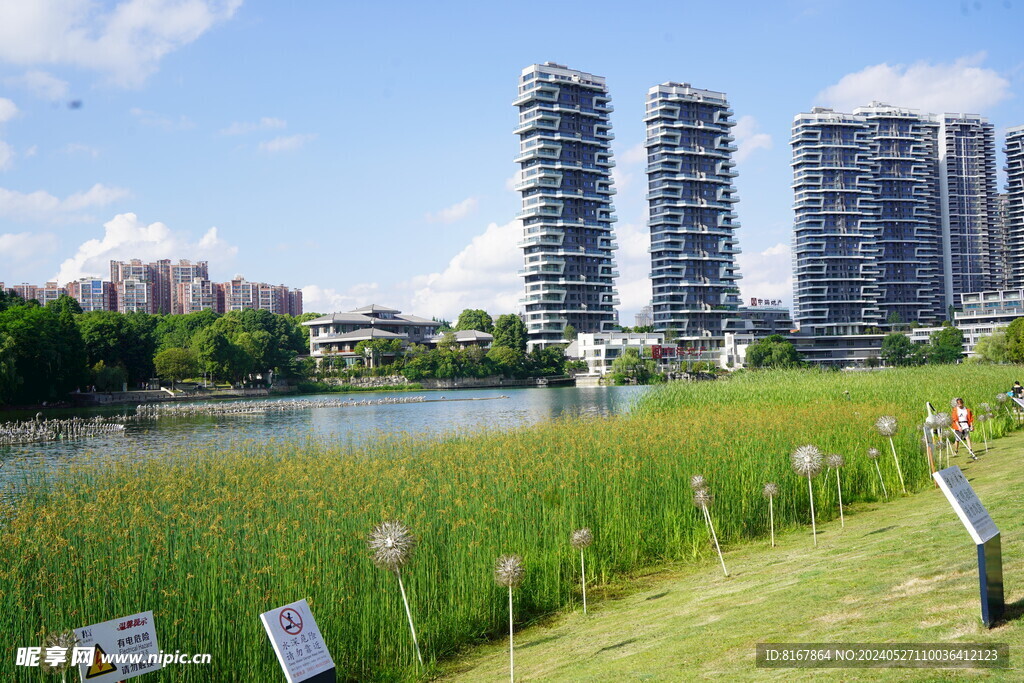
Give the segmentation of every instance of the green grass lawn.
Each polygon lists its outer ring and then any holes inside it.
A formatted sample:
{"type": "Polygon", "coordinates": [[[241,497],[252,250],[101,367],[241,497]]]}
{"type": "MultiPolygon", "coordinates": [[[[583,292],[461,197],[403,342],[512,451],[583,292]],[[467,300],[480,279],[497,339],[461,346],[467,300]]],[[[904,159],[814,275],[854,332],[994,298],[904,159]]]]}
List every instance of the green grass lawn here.
{"type": "MultiPolygon", "coordinates": [[[[588,594],[588,617],[579,608],[516,634],[516,679],[525,680],[621,681],[714,678],[750,680],[826,678],[830,680],[938,680],[985,677],[1006,680],[1021,680],[1024,598],[1022,547],[1024,540],[1024,433],[994,441],[990,453],[974,464],[962,455],[951,462],[961,466],[1001,531],[1008,619],[991,631],[981,624],[975,545],[939,489],[926,490],[888,504],[858,504],[847,509],[845,529],[836,519],[818,526],[818,548],[813,548],[810,525],[778,535],[775,549],[766,540],[724,550],[731,577],[724,577],[714,554],[698,565],[664,567],[609,586],[592,586],[588,594]],[[998,670],[882,669],[755,669],[755,645],[760,642],[821,643],[1009,643],[1012,669],[998,670]]],[[[448,664],[447,680],[508,680],[508,639],[474,649],[448,664]]]]}

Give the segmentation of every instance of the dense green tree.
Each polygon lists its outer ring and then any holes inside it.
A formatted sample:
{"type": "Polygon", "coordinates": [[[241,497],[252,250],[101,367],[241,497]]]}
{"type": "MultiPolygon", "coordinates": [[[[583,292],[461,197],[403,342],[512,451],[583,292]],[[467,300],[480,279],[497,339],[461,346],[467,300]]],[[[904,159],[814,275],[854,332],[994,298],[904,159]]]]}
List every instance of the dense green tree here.
{"type": "Polygon", "coordinates": [[[94,311],[77,316],[77,324],[85,344],[86,362],[90,368],[102,360],[108,366],[123,366],[127,374],[130,387],[153,376],[153,358],[156,352],[157,343],[156,330],[159,317],[140,313],[123,314],[109,311],[94,311]]]}
{"type": "MultiPolygon", "coordinates": [[[[0,332],[0,405],[9,402],[21,381],[17,372],[16,361],[16,343],[14,338],[5,332],[0,332]]],[[[0,295],[4,294],[0,289],[0,295]]]]}
{"type": "Polygon", "coordinates": [[[476,345],[472,345],[460,351],[467,369],[472,377],[485,377],[493,373],[493,365],[489,360],[484,349],[476,345]]]}
{"type": "Polygon", "coordinates": [[[294,356],[308,352],[308,344],[299,325],[293,317],[273,314],[265,310],[244,310],[230,312],[220,317],[207,329],[223,335],[237,349],[231,354],[236,357],[228,364],[231,375],[236,381],[251,373],[263,373],[269,370],[286,375],[294,365],[294,356]]]}
{"type": "Polygon", "coordinates": [[[127,374],[122,366],[108,366],[101,360],[91,368],[91,373],[92,383],[98,391],[108,392],[119,391],[123,390],[127,382],[127,374]]]}
{"type": "Polygon", "coordinates": [[[158,341],[158,350],[170,348],[186,348],[190,346],[192,338],[200,330],[210,326],[219,318],[218,314],[210,309],[182,315],[170,315],[160,316],[153,333],[158,341]]]}
{"type": "Polygon", "coordinates": [[[528,331],[524,322],[517,314],[505,314],[498,317],[493,326],[493,337],[492,348],[503,347],[515,350],[525,355],[528,339],[528,331]]]}
{"type": "Polygon", "coordinates": [[[83,313],[74,298],[61,297],[42,308],[36,300],[25,302],[9,292],[0,292],[0,312],[9,313],[0,340],[4,352],[0,362],[0,402],[29,402],[59,398],[70,388],[91,384],[119,390],[125,382],[133,387],[153,376],[156,352],[172,348],[190,348],[203,358],[202,367],[219,379],[235,380],[272,370],[285,376],[308,377],[308,368],[296,358],[308,351],[308,340],[298,318],[257,310],[242,311],[220,316],[210,310],[184,315],[155,316],[142,313],[123,314],[106,311],[83,313]],[[30,380],[35,388],[25,386],[30,380]],[[31,343],[35,348],[22,348],[31,343]]]}
{"type": "Polygon", "coordinates": [[[571,324],[567,324],[563,331],[563,339],[569,341],[574,341],[577,337],[577,331],[575,327],[571,324]]]}
{"type": "Polygon", "coordinates": [[[71,313],[64,307],[43,308],[35,301],[10,307],[0,313],[0,338],[4,350],[2,362],[4,378],[2,384],[6,393],[0,396],[0,403],[30,403],[62,399],[72,390],[84,384],[87,378],[84,345],[71,313]]]}
{"type": "Polygon", "coordinates": [[[0,289],[0,313],[10,307],[24,305],[25,301],[13,291],[0,289]]]}
{"type": "Polygon", "coordinates": [[[1006,349],[1007,360],[1014,363],[1024,363],[1024,318],[1018,318],[1009,324],[1005,331],[1006,349]]]}
{"type": "Polygon", "coordinates": [[[656,364],[653,360],[642,358],[637,348],[627,347],[620,356],[612,362],[611,375],[616,384],[621,384],[629,381],[633,381],[639,384],[647,384],[658,374],[656,364]]]}
{"type": "Polygon", "coordinates": [[[47,303],[45,307],[55,310],[58,314],[62,314],[66,316],[78,315],[83,313],[81,306],[76,299],[67,295],[61,295],[56,299],[47,303]]]}
{"type": "Polygon", "coordinates": [[[192,350],[183,348],[168,348],[158,353],[154,359],[155,370],[158,377],[171,380],[172,385],[186,378],[195,376],[199,370],[199,364],[195,354],[192,350]]]}
{"type": "Polygon", "coordinates": [[[748,346],[746,351],[745,364],[752,368],[788,368],[801,367],[803,363],[794,345],[782,335],[775,334],[764,338],[748,346]]]}
{"type": "Polygon", "coordinates": [[[506,377],[520,377],[524,371],[525,354],[521,350],[507,346],[492,345],[487,357],[496,371],[506,377]]]}
{"type": "Polygon", "coordinates": [[[536,347],[527,355],[526,368],[529,375],[538,377],[564,374],[564,369],[566,361],[564,351],[566,346],[558,345],[552,345],[544,347],[536,347]]]}
{"type": "Polygon", "coordinates": [[[240,378],[243,373],[238,361],[239,352],[227,335],[212,326],[198,332],[193,341],[193,348],[202,372],[208,374],[215,380],[224,381],[234,381],[240,378]]]}
{"type": "Polygon", "coordinates": [[[1005,330],[995,330],[991,335],[987,335],[979,338],[974,348],[974,352],[981,361],[993,363],[1003,363],[1008,361],[1008,350],[1005,330]]]}
{"type": "Polygon", "coordinates": [[[310,340],[310,327],[301,324],[320,317],[324,314],[312,312],[307,312],[293,318],[293,323],[298,329],[303,338],[304,351],[301,353],[307,353],[309,348],[310,340]]]}
{"type": "Polygon", "coordinates": [[[900,366],[921,365],[926,361],[929,349],[927,345],[913,343],[906,334],[895,332],[885,336],[881,349],[881,358],[888,366],[900,366]]]}
{"type": "Polygon", "coordinates": [[[494,326],[491,316],[485,311],[481,309],[466,309],[460,314],[454,329],[456,331],[475,330],[487,333],[491,333],[494,326]]]}
{"type": "Polygon", "coordinates": [[[936,364],[949,364],[958,362],[963,356],[963,334],[958,328],[951,326],[945,326],[930,335],[929,346],[927,357],[929,363],[936,364]]]}

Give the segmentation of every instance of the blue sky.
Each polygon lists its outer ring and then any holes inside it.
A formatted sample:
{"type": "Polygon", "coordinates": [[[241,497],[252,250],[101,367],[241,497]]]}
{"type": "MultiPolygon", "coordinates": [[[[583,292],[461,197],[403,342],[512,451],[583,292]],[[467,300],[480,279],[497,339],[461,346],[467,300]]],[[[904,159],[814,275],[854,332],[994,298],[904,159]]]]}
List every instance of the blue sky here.
{"type": "Polygon", "coordinates": [[[455,317],[465,307],[484,308],[495,315],[516,310],[521,288],[514,164],[517,76],[529,63],[553,61],[606,77],[612,98],[622,324],[649,299],[642,115],[647,88],[669,79],[728,93],[736,118],[742,295],[790,300],[790,126],[794,115],[818,104],[848,110],[873,99],[932,112],[965,111],[986,115],[996,125],[999,146],[1006,127],[1024,124],[1024,53],[1019,49],[1024,0],[896,2],[673,2],[638,7],[619,2],[420,3],[271,2],[267,0],[35,0],[0,0],[0,280],[9,284],[107,274],[110,258],[206,258],[216,281],[240,273],[249,279],[304,288],[307,310],[340,310],[377,302],[425,316],[455,317]]]}

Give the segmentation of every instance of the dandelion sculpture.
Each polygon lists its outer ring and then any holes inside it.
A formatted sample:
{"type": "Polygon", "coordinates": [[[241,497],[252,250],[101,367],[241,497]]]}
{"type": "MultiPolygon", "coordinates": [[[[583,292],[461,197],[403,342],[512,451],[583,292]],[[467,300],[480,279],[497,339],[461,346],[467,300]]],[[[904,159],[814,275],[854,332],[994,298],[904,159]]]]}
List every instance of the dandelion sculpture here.
{"type": "Polygon", "coordinates": [[[843,456],[839,454],[831,454],[826,457],[826,463],[830,470],[834,468],[836,472],[839,507],[841,522],[841,527],[845,528],[845,523],[843,511],[842,494],[839,469],[845,465],[845,460],[843,456]]]}
{"type": "Polygon", "coordinates": [[[512,589],[520,583],[524,575],[524,566],[521,558],[516,555],[501,556],[497,561],[494,572],[497,585],[507,587],[509,599],[509,627],[510,681],[514,681],[514,659],[513,636],[513,612],[512,589]]]}
{"type": "Polygon", "coordinates": [[[823,457],[818,448],[812,445],[804,445],[796,449],[791,456],[792,466],[798,475],[808,477],[809,495],[814,543],[816,547],[816,526],[813,499],[813,493],[812,478],[821,472],[823,457]]]}
{"type": "Polygon", "coordinates": [[[1008,404],[1010,398],[1004,393],[1001,392],[997,394],[995,398],[998,404],[1002,406],[1006,412],[1007,416],[1012,418],[1012,414],[1010,412],[1008,404]]]}
{"type": "Polygon", "coordinates": [[[397,578],[419,664],[422,668],[423,662],[408,601],[400,573],[401,567],[405,565],[409,560],[417,541],[408,528],[401,521],[382,522],[371,531],[368,542],[370,549],[373,553],[373,561],[378,567],[393,572],[397,578]]]}
{"type": "Polygon", "coordinates": [[[952,449],[948,436],[948,429],[952,423],[952,419],[950,413],[942,412],[934,415],[936,425],[945,447],[946,459],[946,467],[949,467],[949,459],[952,449]]]}
{"type": "Polygon", "coordinates": [[[51,633],[46,636],[43,646],[43,653],[47,655],[55,650],[63,650],[63,656],[56,660],[51,660],[49,656],[41,659],[40,665],[44,673],[60,674],[62,682],[66,680],[66,672],[70,669],[72,660],[73,650],[77,643],[77,638],[72,630],[51,633]]]}
{"type": "Polygon", "coordinates": [[[774,533],[773,499],[778,495],[778,486],[773,482],[768,482],[763,486],[762,494],[769,502],[770,525],[771,533],[771,546],[775,548],[774,533]]]}
{"type": "MultiPolygon", "coordinates": [[[[939,448],[940,444],[936,437],[941,429],[940,425],[941,421],[937,412],[927,417],[922,427],[924,438],[924,443],[931,473],[933,474],[936,470],[935,461],[936,456],[935,451],[939,448]]],[[[941,453],[938,453],[939,464],[941,467],[941,453]]]]}
{"type": "Polygon", "coordinates": [[[986,423],[988,419],[988,415],[980,411],[975,417],[975,422],[979,424],[982,436],[986,455],[989,449],[987,432],[986,427],[986,423]]]}
{"type": "Polygon", "coordinates": [[[580,552],[581,568],[581,582],[584,614],[587,614],[586,587],[584,556],[584,549],[590,546],[593,541],[593,536],[590,528],[582,528],[575,531],[571,534],[570,541],[571,546],[580,552]]]}
{"type": "Polygon", "coordinates": [[[892,437],[896,434],[898,427],[898,423],[896,417],[892,416],[880,416],[876,422],[875,426],[878,432],[889,439],[901,485],[903,492],[906,493],[905,485],[899,461],[892,437]]]}
{"type": "Polygon", "coordinates": [[[869,459],[873,461],[878,475],[885,499],[887,500],[888,496],[878,463],[878,459],[880,455],[880,451],[877,448],[871,447],[867,449],[867,455],[869,459]]]}
{"type": "Polygon", "coordinates": [[[694,504],[701,509],[704,517],[712,536],[720,561],[725,576],[729,576],[720,548],[717,537],[708,508],[713,502],[713,496],[707,488],[702,488],[694,491],[694,504]]]}
{"type": "Polygon", "coordinates": [[[994,416],[992,410],[992,406],[986,402],[978,403],[979,419],[982,423],[982,434],[985,441],[986,454],[989,448],[988,442],[992,435],[991,430],[991,421],[994,416]]]}

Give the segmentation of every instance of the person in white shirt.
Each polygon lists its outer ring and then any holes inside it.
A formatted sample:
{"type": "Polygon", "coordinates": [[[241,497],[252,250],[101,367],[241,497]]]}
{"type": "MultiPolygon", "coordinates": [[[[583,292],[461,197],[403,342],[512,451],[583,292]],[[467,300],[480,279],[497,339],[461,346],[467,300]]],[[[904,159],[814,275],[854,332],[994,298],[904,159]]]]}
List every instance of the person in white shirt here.
{"type": "Polygon", "coordinates": [[[956,405],[951,412],[952,427],[955,431],[958,438],[955,447],[955,453],[957,455],[961,441],[965,443],[971,455],[971,459],[978,459],[973,453],[973,447],[970,438],[970,434],[973,429],[973,414],[971,410],[965,406],[963,398],[956,398],[956,405]]]}

